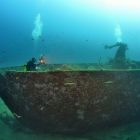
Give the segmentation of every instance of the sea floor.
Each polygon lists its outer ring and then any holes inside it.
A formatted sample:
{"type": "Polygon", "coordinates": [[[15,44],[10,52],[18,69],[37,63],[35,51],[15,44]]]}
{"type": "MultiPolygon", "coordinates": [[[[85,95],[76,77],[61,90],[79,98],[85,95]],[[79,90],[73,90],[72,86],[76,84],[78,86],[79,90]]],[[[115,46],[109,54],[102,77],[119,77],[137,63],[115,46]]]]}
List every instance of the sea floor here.
{"type": "Polygon", "coordinates": [[[2,100],[0,98],[0,140],[140,140],[140,122],[136,123],[132,123],[127,125],[122,126],[104,130],[100,131],[89,132],[88,134],[78,135],[73,135],[75,136],[70,135],[48,134],[41,134],[33,132],[30,130],[22,126],[17,122],[16,121],[12,114],[5,104],[4,104],[2,100]]]}

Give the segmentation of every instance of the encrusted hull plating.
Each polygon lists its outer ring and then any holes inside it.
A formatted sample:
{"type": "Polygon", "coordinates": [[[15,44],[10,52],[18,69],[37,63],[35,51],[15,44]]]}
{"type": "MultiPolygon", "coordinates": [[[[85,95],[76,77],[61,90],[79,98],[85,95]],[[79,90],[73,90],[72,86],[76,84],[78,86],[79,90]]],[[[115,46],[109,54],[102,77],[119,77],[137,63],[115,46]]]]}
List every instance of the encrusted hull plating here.
{"type": "Polygon", "coordinates": [[[101,128],[110,126],[119,125],[123,123],[139,120],[140,116],[140,71],[69,71],[63,72],[59,71],[57,72],[8,72],[0,76],[0,82],[1,96],[7,105],[19,120],[29,127],[38,130],[42,131],[61,132],[81,132],[86,131],[90,129],[101,128]]]}

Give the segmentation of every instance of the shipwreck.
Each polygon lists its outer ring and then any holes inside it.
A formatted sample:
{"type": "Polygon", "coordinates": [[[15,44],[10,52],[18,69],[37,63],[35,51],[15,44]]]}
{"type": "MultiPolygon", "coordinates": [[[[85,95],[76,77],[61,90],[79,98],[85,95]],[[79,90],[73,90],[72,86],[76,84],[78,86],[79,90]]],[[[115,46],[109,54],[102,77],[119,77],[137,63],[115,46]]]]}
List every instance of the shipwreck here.
{"type": "Polygon", "coordinates": [[[101,129],[106,127],[110,127],[118,125],[121,125],[125,123],[139,121],[140,119],[140,69],[112,69],[94,65],[85,65],[83,64],[78,66],[60,65],[46,65],[44,68],[43,66],[42,71],[25,72],[23,67],[16,67],[4,69],[1,70],[0,79],[0,96],[19,121],[26,126],[30,128],[38,131],[49,132],[58,132],[67,133],[84,132],[95,129],[101,129]]]}

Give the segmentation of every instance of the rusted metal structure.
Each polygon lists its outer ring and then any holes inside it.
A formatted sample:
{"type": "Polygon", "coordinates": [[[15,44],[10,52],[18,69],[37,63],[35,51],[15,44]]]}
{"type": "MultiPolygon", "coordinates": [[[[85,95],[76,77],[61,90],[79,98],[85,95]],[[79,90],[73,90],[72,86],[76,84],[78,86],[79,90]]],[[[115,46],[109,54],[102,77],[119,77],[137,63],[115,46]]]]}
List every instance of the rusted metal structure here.
{"type": "Polygon", "coordinates": [[[140,70],[95,70],[89,71],[84,70],[82,71],[65,71],[31,72],[20,72],[12,71],[6,72],[0,75],[0,93],[1,97],[5,102],[9,108],[17,118],[20,121],[27,126],[36,130],[48,132],[64,132],[68,133],[79,132],[84,132],[89,130],[111,126],[120,125],[123,123],[132,122],[140,120],[140,70]]]}

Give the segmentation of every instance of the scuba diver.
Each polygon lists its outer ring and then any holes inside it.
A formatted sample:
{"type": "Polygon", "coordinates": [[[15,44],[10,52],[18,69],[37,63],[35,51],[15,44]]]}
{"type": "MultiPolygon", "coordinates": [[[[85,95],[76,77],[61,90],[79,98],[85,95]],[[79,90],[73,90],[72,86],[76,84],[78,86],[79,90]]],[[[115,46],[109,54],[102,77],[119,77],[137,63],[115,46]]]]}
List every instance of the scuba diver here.
{"type": "Polygon", "coordinates": [[[108,45],[105,46],[105,49],[111,49],[115,47],[118,47],[117,52],[116,50],[115,56],[111,62],[112,66],[115,68],[128,68],[128,60],[126,58],[126,50],[128,50],[128,48],[127,44],[121,42],[117,42],[116,44],[110,46],[108,45]]]}
{"type": "Polygon", "coordinates": [[[36,60],[37,59],[33,58],[27,62],[26,67],[26,71],[36,71],[36,65],[37,67],[36,60]]]}
{"type": "Polygon", "coordinates": [[[46,57],[43,55],[41,55],[39,59],[39,61],[37,64],[37,60],[34,58],[32,58],[32,59],[28,61],[26,65],[24,65],[25,67],[25,71],[36,71],[42,69],[40,68],[46,64],[46,57]]]}

